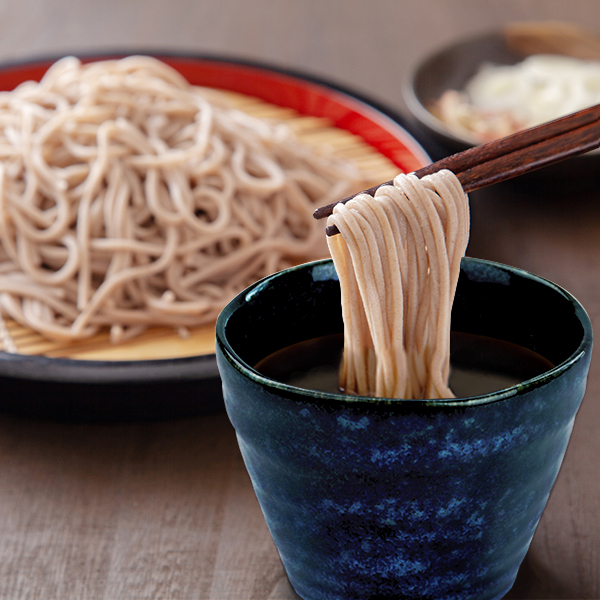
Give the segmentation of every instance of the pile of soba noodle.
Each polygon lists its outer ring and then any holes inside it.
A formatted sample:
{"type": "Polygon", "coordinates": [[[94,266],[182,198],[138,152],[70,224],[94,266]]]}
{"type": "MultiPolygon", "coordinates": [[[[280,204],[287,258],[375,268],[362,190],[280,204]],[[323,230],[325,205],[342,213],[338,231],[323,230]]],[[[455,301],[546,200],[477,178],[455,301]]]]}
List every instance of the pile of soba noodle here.
{"type": "Polygon", "coordinates": [[[447,170],[419,179],[414,175],[398,175],[391,186],[381,186],[373,196],[362,194],[345,204],[337,204],[328,221],[328,225],[336,225],[341,235],[329,236],[328,243],[341,284],[344,327],[344,354],[339,386],[348,393],[369,396],[410,399],[455,397],[448,386],[450,343],[450,315],[460,268],[460,261],[465,252],[469,234],[469,212],[468,199],[455,175],[447,170]]]}
{"type": "Polygon", "coordinates": [[[84,65],[71,56],[56,62],[39,83],[27,82],[10,92],[0,92],[0,313],[54,340],[81,339],[109,327],[114,342],[131,337],[152,324],[183,328],[213,321],[226,303],[250,283],[273,272],[326,253],[321,226],[312,217],[313,206],[334,200],[360,187],[355,167],[323,157],[297,142],[288,127],[252,117],[228,107],[216,91],[191,86],[179,73],[158,59],[136,56],[84,65]]]}

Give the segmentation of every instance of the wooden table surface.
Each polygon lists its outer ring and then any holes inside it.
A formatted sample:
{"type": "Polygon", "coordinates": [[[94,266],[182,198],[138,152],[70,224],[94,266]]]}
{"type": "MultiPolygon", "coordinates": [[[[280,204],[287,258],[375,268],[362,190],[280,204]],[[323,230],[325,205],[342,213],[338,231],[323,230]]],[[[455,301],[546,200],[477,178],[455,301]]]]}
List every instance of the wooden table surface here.
{"type": "MultiPolygon", "coordinates": [[[[176,599],[261,600],[294,598],[254,496],[225,413],[176,421],[155,423],[67,424],[0,416],[0,599],[176,599]]],[[[600,9],[594,0],[424,0],[407,4],[393,0],[223,0],[215,3],[186,0],[104,0],[6,0],[0,4],[0,61],[105,49],[172,49],[239,56],[303,70],[350,86],[402,111],[401,86],[411,64],[426,52],[456,37],[515,20],[564,19],[600,30],[600,9]]],[[[533,181],[498,186],[472,195],[473,224],[469,254],[523,267],[567,287],[584,304],[597,328],[600,304],[600,182],[591,182],[584,190],[539,189],[533,181]]],[[[592,361],[588,388],[559,477],[516,583],[508,598],[600,598],[600,353],[592,361]]]]}

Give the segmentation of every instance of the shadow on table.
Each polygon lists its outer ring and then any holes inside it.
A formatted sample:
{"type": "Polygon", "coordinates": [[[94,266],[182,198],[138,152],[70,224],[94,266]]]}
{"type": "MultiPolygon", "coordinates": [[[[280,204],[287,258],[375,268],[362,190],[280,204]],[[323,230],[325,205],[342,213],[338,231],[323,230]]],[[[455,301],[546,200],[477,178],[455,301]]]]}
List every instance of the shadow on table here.
{"type": "Polygon", "coordinates": [[[502,600],[523,600],[527,599],[544,600],[572,599],[576,597],[573,593],[569,593],[550,572],[541,566],[529,552],[525,558],[519,570],[516,581],[508,594],[502,600]]]}

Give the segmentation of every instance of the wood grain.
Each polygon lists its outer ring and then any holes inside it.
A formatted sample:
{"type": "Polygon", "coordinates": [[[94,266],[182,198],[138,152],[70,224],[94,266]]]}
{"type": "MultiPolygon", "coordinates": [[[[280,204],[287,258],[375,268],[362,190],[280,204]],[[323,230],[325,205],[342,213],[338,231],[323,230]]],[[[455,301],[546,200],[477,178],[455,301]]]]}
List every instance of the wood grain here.
{"type": "MultiPolygon", "coordinates": [[[[580,300],[590,316],[595,330],[600,316],[600,298],[598,294],[600,277],[600,193],[594,178],[587,181],[587,188],[565,189],[561,181],[545,182],[532,179],[479,191],[471,195],[472,225],[468,254],[514,265],[536,273],[566,288],[580,300]]],[[[577,417],[570,444],[562,468],[514,589],[507,598],[600,598],[600,481],[597,476],[596,457],[600,451],[600,406],[598,399],[600,392],[600,357],[596,352],[593,356],[586,394],[577,417]]]]}
{"type": "MultiPolygon", "coordinates": [[[[37,422],[0,416],[0,600],[166,600],[295,599],[265,525],[225,414],[168,423],[80,424],[37,422]]],[[[114,47],[169,48],[244,57],[308,71],[357,89],[397,110],[403,110],[402,84],[413,63],[426,53],[458,37],[519,20],[568,20],[600,33],[600,12],[594,0],[421,0],[417,2],[347,0],[343,2],[315,0],[225,0],[218,2],[147,0],[88,2],[78,0],[10,0],[0,4],[0,60],[114,47]]],[[[596,333],[600,317],[600,194],[597,181],[576,192],[530,182],[495,186],[472,194],[472,228],[469,254],[524,267],[556,281],[574,293],[590,313],[596,333]]],[[[514,589],[506,597],[513,599],[600,599],[600,479],[597,474],[600,451],[600,358],[596,348],[586,394],[562,468],[514,589]]]]}

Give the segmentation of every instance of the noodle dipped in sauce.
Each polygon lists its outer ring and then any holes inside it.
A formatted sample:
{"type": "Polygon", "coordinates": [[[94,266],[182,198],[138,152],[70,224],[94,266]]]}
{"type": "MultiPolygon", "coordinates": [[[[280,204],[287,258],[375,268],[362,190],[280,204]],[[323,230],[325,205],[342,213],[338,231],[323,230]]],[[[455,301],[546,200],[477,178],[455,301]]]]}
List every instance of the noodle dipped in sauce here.
{"type": "MultiPolygon", "coordinates": [[[[455,397],[464,398],[482,395],[500,391],[542,374],[555,366],[551,361],[534,351],[517,344],[477,334],[451,331],[451,345],[449,387],[455,397]]],[[[257,363],[254,368],[264,376],[295,387],[335,394],[339,394],[339,372],[343,357],[343,333],[328,335],[299,342],[272,353],[257,363]]]]}
{"type": "Polygon", "coordinates": [[[134,336],[149,326],[166,325],[177,329],[212,322],[223,306],[238,292],[269,273],[326,254],[321,227],[310,217],[315,204],[329,201],[360,187],[358,170],[346,162],[331,160],[298,143],[286,126],[255,118],[230,108],[220,93],[191,86],[177,71],[150,56],[83,64],[70,56],[54,64],[39,83],[26,82],[13,91],[0,93],[0,313],[54,340],[78,340],[109,328],[114,342],[134,336]]]}
{"type": "Polygon", "coordinates": [[[381,186],[374,195],[361,194],[345,204],[337,204],[327,224],[336,225],[341,234],[327,238],[329,247],[341,284],[344,343],[343,365],[340,374],[340,388],[347,393],[369,396],[412,399],[425,398],[450,398],[454,396],[448,385],[450,350],[450,315],[460,269],[460,260],[464,256],[469,236],[469,214],[468,199],[455,175],[446,170],[419,179],[414,175],[398,175],[391,186],[381,186]]]}

